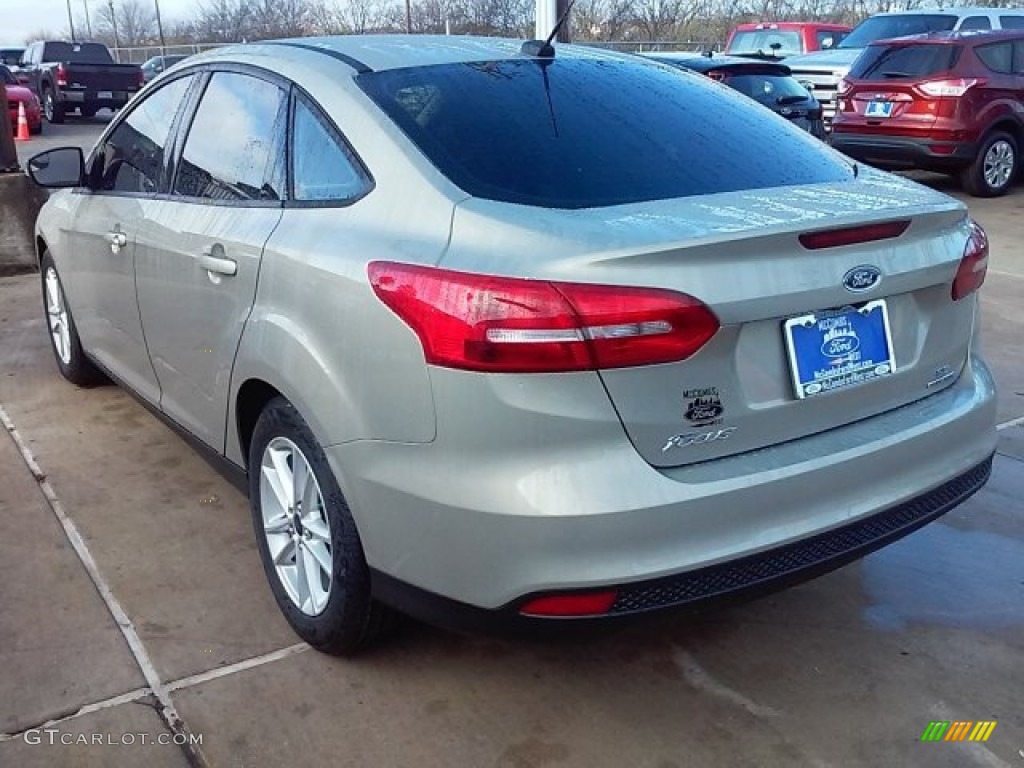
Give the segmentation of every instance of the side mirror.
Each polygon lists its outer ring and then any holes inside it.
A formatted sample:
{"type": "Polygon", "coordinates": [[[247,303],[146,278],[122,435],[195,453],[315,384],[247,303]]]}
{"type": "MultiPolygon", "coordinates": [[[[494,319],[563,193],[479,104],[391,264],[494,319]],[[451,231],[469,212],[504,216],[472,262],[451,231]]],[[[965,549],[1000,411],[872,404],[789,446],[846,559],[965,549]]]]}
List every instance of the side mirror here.
{"type": "Polygon", "coordinates": [[[81,149],[76,147],[65,147],[47,151],[36,155],[28,161],[27,168],[30,178],[41,187],[50,188],[59,188],[78,187],[84,185],[84,157],[81,149]]]}

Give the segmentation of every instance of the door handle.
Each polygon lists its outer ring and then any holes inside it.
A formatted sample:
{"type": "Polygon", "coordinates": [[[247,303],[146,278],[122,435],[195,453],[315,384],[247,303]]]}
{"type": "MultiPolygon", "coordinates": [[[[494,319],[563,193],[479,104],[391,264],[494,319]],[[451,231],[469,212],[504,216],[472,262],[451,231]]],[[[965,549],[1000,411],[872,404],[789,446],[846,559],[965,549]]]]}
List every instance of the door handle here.
{"type": "Polygon", "coordinates": [[[217,254],[224,254],[223,247],[216,245],[200,253],[197,257],[198,262],[201,267],[209,272],[227,276],[234,276],[237,272],[237,261],[217,254]]]}
{"type": "Polygon", "coordinates": [[[124,233],[116,230],[105,233],[104,238],[110,245],[111,252],[115,254],[120,253],[120,249],[127,245],[127,235],[124,233]]]}

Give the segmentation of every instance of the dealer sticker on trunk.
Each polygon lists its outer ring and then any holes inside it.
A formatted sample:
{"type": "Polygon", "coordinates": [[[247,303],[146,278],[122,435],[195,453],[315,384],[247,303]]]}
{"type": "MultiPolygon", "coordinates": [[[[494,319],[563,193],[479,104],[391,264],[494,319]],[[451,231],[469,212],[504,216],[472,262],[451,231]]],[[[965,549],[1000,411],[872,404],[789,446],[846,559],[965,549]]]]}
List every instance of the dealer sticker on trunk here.
{"type": "Polygon", "coordinates": [[[784,330],[796,396],[802,399],[892,374],[897,368],[893,352],[887,307],[884,300],[874,300],[859,307],[830,312],[814,313],[792,318],[785,322],[784,330]]]}

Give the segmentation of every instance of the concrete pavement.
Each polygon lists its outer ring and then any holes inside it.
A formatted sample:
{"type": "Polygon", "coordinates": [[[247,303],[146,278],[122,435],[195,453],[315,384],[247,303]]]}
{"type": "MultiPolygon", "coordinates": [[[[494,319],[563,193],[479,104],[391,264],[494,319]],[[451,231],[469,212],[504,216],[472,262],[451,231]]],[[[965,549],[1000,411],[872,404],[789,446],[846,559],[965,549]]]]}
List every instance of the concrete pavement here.
{"type": "MultiPolygon", "coordinates": [[[[778,595],[695,618],[678,617],[589,642],[527,643],[458,635],[411,623],[383,647],[353,661],[328,658],[297,644],[270,597],[255,547],[245,500],[137,402],[113,386],[80,391],[58,377],[39,308],[38,275],[0,279],[0,405],[40,468],[34,477],[8,435],[0,434],[0,732],[0,765],[169,766],[275,766],[287,763],[344,766],[856,766],[1024,766],[1024,425],[1003,428],[993,478],[984,491],[940,521],[859,563],[778,595]],[[97,563],[99,575],[131,622],[120,628],[73,550],[38,482],[44,477],[97,563]],[[998,724],[987,744],[922,744],[919,739],[930,720],[997,720],[998,724]],[[151,688],[155,679],[190,733],[203,739],[198,757],[175,746],[139,743],[172,736],[151,688]],[[27,729],[56,720],[57,744],[27,729]],[[98,735],[114,744],[59,744],[98,735]],[[126,641],[125,629],[141,643],[142,657],[126,641]]],[[[995,243],[985,294],[983,339],[1000,385],[1000,421],[1024,417],[1024,263],[1017,251],[1023,190],[1001,200],[973,204],[995,243]]]]}

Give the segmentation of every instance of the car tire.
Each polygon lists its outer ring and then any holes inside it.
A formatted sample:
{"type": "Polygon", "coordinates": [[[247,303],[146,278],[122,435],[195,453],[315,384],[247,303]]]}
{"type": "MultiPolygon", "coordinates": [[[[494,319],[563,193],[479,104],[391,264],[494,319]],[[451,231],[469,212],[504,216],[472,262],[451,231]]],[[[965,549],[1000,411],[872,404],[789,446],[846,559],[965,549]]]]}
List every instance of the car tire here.
{"type": "Polygon", "coordinates": [[[54,124],[62,124],[65,120],[65,112],[63,104],[58,101],[55,96],[52,88],[46,87],[43,92],[43,109],[47,122],[54,124]]]}
{"type": "Polygon", "coordinates": [[[1017,141],[1010,135],[999,130],[987,135],[980,144],[978,152],[972,164],[963,170],[960,175],[961,185],[968,194],[977,197],[996,197],[1005,194],[1016,178],[1020,165],[1017,141]]]}
{"type": "Polygon", "coordinates": [[[261,560],[277,604],[294,631],[317,650],[334,655],[352,655],[377,640],[394,621],[394,613],[371,598],[370,575],[358,531],[348,505],[320,444],[293,405],[279,396],[267,403],[257,422],[250,445],[248,478],[251,512],[261,560]],[[296,494],[296,485],[307,490],[296,494]],[[297,476],[309,478],[304,484],[297,476]]]}
{"type": "Polygon", "coordinates": [[[43,302],[51,348],[59,370],[65,379],[79,386],[85,387],[104,383],[107,377],[85,356],[74,320],[64,292],[62,283],[50,253],[46,250],[43,254],[40,264],[43,302]]]}
{"type": "Polygon", "coordinates": [[[42,119],[38,124],[34,125],[30,125],[29,129],[30,135],[39,135],[43,132],[43,128],[42,119]]]}

